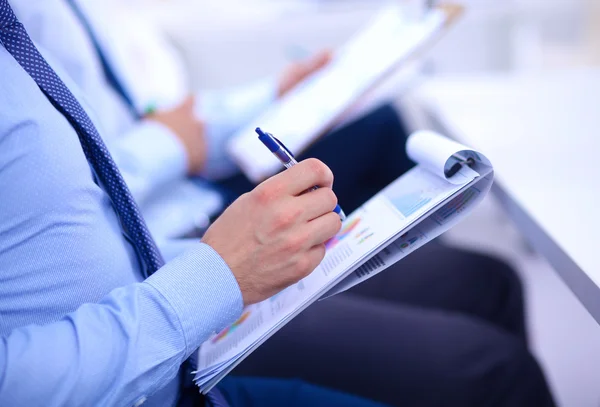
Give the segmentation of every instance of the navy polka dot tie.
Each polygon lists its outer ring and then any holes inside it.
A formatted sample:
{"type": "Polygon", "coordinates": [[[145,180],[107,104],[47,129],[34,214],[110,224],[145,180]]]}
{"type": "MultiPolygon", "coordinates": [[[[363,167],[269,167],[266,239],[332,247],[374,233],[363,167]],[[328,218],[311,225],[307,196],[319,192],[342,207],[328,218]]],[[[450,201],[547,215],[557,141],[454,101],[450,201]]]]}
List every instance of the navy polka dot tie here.
{"type": "MultiPolygon", "coordinates": [[[[0,0],[0,42],[37,84],[57,110],[64,115],[76,131],[86,158],[93,168],[112,201],[114,207],[124,227],[130,235],[134,245],[145,264],[148,276],[164,265],[164,261],[125,182],[99,134],[87,114],[66,86],[41,55],[29,37],[23,26],[17,19],[7,0],[0,0]]],[[[228,403],[220,391],[216,388],[205,397],[211,407],[227,407],[228,403]]]]}
{"type": "Polygon", "coordinates": [[[112,201],[114,207],[124,227],[129,234],[134,245],[144,263],[148,275],[159,269],[165,263],[153,239],[125,182],[99,134],[84,110],[62,81],[43,58],[30,39],[23,26],[16,18],[7,0],[0,0],[0,40],[6,49],[33,79],[51,102],[68,120],[77,133],[86,158],[90,163],[112,201]]]}

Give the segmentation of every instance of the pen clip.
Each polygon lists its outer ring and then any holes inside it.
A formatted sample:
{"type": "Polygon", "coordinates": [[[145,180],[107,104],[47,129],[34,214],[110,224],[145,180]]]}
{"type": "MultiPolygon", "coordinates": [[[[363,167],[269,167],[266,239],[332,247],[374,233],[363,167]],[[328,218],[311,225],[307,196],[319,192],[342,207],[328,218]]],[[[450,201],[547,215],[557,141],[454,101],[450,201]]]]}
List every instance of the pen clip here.
{"type": "Polygon", "coordinates": [[[271,134],[269,133],[270,135],[292,158],[295,158],[294,154],[277,138],[271,134]]]}

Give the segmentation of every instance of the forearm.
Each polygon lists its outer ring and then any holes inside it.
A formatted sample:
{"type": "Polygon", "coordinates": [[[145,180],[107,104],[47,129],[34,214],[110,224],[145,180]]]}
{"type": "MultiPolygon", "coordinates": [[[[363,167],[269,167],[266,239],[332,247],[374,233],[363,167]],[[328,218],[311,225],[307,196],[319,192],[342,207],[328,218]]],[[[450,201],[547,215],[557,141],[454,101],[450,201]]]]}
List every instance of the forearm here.
{"type": "Polygon", "coordinates": [[[31,326],[15,329],[0,342],[0,405],[38,405],[53,406],[76,405],[132,405],[142,397],[150,395],[174,378],[182,362],[212,334],[233,322],[241,314],[242,304],[241,295],[235,279],[221,258],[208,246],[200,245],[168,264],[144,282],[116,289],[98,303],[84,305],[58,322],[43,326],[31,326]]]}

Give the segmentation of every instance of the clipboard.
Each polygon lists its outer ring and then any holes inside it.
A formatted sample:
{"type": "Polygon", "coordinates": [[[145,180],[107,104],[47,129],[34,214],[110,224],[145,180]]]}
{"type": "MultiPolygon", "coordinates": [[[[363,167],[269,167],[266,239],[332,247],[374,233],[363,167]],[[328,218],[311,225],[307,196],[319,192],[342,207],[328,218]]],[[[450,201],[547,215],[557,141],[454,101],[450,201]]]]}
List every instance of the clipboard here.
{"type": "Polygon", "coordinates": [[[356,101],[352,104],[330,123],[306,148],[307,149],[313,144],[333,129],[354,111],[360,105],[361,100],[365,99],[381,86],[399,69],[404,65],[424,57],[427,52],[439,41],[445,36],[445,35],[458,21],[464,12],[464,7],[460,5],[447,3],[434,6],[430,8],[442,11],[445,15],[443,27],[426,41],[419,46],[415,51],[400,60],[383,75],[379,79],[373,83],[371,87],[358,97],[356,101]]]}
{"type": "MultiPolygon", "coordinates": [[[[356,58],[357,50],[374,38],[384,40],[382,46],[394,47],[396,43],[391,41],[401,39],[399,48],[406,47],[408,51],[401,55],[390,54],[388,61],[384,52],[373,54],[383,58],[383,69],[379,73],[377,65],[369,60],[372,78],[364,88],[351,94],[344,94],[347,89],[343,87],[336,89],[331,83],[339,79],[331,72],[336,70],[336,56],[330,65],[308,78],[249,125],[236,133],[229,142],[227,148],[229,154],[251,181],[258,183],[279,171],[281,166],[256,139],[254,129],[259,126],[275,134],[295,153],[300,154],[342,122],[369,96],[404,65],[421,57],[441,39],[460,18],[465,9],[460,5],[448,3],[438,5],[426,12],[422,20],[407,19],[400,7],[394,6],[383,9],[364,30],[360,32],[337,52],[343,55],[341,59],[356,58]],[[319,90],[327,95],[327,88],[336,90],[343,94],[329,105],[319,97],[319,90]],[[389,31],[390,38],[386,37],[386,27],[390,29],[395,25],[404,28],[409,39],[394,37],[393,31],[389,31]],[[401,24],[403,20],[411,22],[406,30],[401,24]],[[287,122],[301,124],[291,129],[287,122]],[[418,43],[412,43],[412,34],[417,37],[418,43]],[[323,103],[320,107],[313,104],[323,103]]],[[[347,67],[353,64],[346,60],[339,62],[347,67]]],[[[365,55],[369,55],[369,47],[365,47],[365,55]]]]}
{"type": "Polygon", "coordinates": [[[417,165],[394,181],[351,214],[338,234],[326,243],[327,254],[319,266],[305,278],[270,298],[245,308],[240,319],[231,326],[214,335],[201,345],[197,354],[197,369],[193,380],[205,395],[247,357],[311,304],[345,291],[365,281],[403,259],[426,244],[452,228],[472,212],[491,190],[494,176],[493,165],[482,153],[430,131],[420,131],[409,136],[406,145],[407,154],[417,165]],[[446,171],[458,160],[464,160],[466,164],[449,178],[446,171]]]}

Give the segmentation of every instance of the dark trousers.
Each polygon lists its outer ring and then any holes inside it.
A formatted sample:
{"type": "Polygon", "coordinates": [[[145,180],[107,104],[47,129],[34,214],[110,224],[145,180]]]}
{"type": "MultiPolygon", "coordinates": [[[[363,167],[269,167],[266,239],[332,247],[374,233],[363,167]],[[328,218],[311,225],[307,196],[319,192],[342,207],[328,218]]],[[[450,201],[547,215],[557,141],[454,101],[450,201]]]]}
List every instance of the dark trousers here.
{"type": "MultiPolygon", "coordinates": [[[[446,247],[436,242],[432,242],[381,274],[345,293],[311,306],[247,358],[221,386],[234,405],[299,405],[291,402],[253,404],[260,396],[247,381],[234,375],[295,378],[398,406],[553,406],[554,402],[539,366],[527,349],[522,293],[519,280],[509,267],[493,258],[446,247]]],[[[344,210],[351,212],[413,165],[405,154],[405,131],[395,111],[388,105],[316,143],[304,156],[317,157],[329,165],[336,177],[334,189],[344,210]]],[[[223,183],[239,195],[253,186],[241,175],[223,183]]],[[[304,405],[318,405],[307,400],[304,405]]],[[[333,402],[329,405],[347,405],[333,402]]]]}
{"type": "Polygon", "coordinates": [[[391,268],[346,293],[312,305],[254,352],[234,371],[234,375],[295,378],[355,394],[392,405],[416,407],[427,406],[554,406],[553,401],[541,370],[527,348],[524,325],[523,302],[519,280],[510,268],[495,259],[454,249],[432,242],[391,268]]]}
{"type": "Polygon", "coordinates": [[[243,378],[229,377],[222,381],[219,387],[232,407],[343,407],[387,407],[380,403],[339,391],[308,383],[301,380],[245,377],[243,378]]]}

